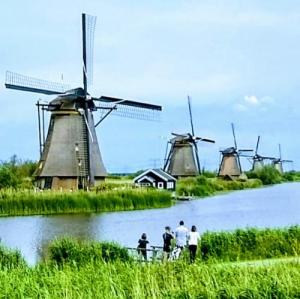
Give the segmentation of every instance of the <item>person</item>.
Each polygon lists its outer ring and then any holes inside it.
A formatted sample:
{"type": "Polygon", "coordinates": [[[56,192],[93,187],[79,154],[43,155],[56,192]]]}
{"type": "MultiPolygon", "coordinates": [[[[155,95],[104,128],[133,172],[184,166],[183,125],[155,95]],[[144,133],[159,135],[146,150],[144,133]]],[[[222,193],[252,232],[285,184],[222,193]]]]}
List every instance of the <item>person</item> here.
{"type": "Polygon", "coordinates": [[[147,258],[147,244],[150,242],[147,240],[147,236],[146,233],[144,233],[140,236],[142,237],[138,240],[138,245],[137,250],[139,255],[141,255],[146,262],[147,258]]]}
{"type": "Polygon", "coordinates": [[[171,250],[171,243],[172,239],[174,239],[173,235],[171,233],[171,228],[168,226],[166,226],[165,229],[165,233],[162,235],[163,239],[163,260],[165,260],[169,259],[170,254],[171,250]]]}
{"type": "Polygon", "coordinates": [[[195,225],[194,224],[191,228],[191,231],[188,236],[188,243],[190,255],[190,260],[192,264],[195,261],[197,249],[198,243],[200,239],[200,235],[197,231],[197,229],[195,225]]]}
{"type": "Polygon", "coordinates": [[[178,259],[180,256],[182,251],[187,244],[188,229],[184,226],[184,221],[180,220],[179,225],[176,229],[175,231],[176,245],[170,256],[170,260],[178,259]]]}

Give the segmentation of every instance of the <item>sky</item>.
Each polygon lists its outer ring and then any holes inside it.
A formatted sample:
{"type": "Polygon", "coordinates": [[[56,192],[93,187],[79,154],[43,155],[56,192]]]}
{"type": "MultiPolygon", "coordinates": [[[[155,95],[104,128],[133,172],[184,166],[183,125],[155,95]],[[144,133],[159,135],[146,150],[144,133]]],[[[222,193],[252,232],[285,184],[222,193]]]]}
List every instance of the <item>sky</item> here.
{"type": "MultiPolygon", "coordinates": [[[[191,96],[195,131],[198,136],[216,140],[215,144],[200,142],[198,146],[201,165],[210,170],[217,170],[220,157],[219,150],[234,145],[230,123],[235,123],[238,148],[255,148],[257,136],[261,136],[259,152],[263,155],[278,156],[278,143],[282,145],[283,159],[292,159],[294,163],[285,165],[286,170],[300,169],[300,158],[298,152],[300,145],[299,123],[300,55],[300,2],[291,0],[237,1],[233,0],[189,1],[170,0],[156,1],[113,0],[109,1],[74,0],[58,1],[32,0],[22,1],[13,0],[0,2],[0,77],[2,81],[0,88],[0,160],[7,160],[15,154],[22,159],[39,160],[37,112],[35,104],[39,99],[49,102],[52,98],[44,95],[5,89],[5,74],[7,70],[33,77],[56,82],[64,81],[74,87],[82,86],[81,21],[81,12],[97,16],[94,51],[94,69],[93,84],[88,91],[94,96],[108,95],[162,105],[163,109],[159,122],[153,122],[110,116],[96,129],[104,163],[109,172],[131,172],[145,168],[162,166],[167,142],[171,137],[171,132],[184,133],[191,132],[188,113],[187,94],[191,96]]],[[[242,164],[246,171],[252,165],[244,158],[242,164]]]]}

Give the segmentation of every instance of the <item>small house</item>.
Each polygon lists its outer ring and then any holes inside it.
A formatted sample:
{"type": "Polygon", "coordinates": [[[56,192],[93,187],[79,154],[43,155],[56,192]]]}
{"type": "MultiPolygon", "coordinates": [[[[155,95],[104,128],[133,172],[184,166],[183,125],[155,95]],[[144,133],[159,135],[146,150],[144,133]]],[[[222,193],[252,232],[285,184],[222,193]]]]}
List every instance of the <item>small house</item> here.
{"type": "Polygon", "coordinates": [[[172,176],[161,169],[148,169],[146,171],[134,178],[134,184],[141,187],[153,187],[158,189],[175,190],[176,184],[176,179],[172,176]]]}

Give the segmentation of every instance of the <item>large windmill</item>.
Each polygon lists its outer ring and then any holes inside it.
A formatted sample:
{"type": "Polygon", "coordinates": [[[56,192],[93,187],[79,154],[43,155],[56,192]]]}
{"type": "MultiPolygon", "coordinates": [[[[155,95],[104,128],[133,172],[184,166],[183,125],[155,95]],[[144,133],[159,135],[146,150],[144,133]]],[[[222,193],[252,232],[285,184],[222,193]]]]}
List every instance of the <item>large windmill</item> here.
{"type": "Polygon", "coordinates": [[[290,160],[282,159],[282,153],[281,146],[282,145],[278,144],[279,154],[279,158],[273,158],[272,160],[272,164],[275,169],[277,169],[282,175],[284,172],[283,167],[283,163],[293,163],[293,160],[290,160]]]}
{"type": "Polygon", "coordinates": [[[66,90],[65,86],[61,84],[33,78],[10,72],[6,73],[6,88],[58,96],[48,104],[37,103],[39,124],[40,158],[36,174],[36,183],[39,188],[66,189],[88,188],[95,185],[104,179],[106,175],[106,170],[103,163],[96,134],[95,127],[111,113],[123,116],[142,119],[153,119],[161,109],[161,106],[104,96],[98,97],[93,97],[89,94],[87,89],[92,80],[94,30],[96,22],[96,17],[82,14],[82,38],[83,72],[83,87],[66,90]],[[44,111],[49,111],[51,114],[47,136],[41,128],[44,128],[44,111]],[[95,125],[93,113],[99,110],[103,112],[95,125]],[[41,111],[42,113],[42,126],[41,123],[41,111]]]}
{"type": "Polygon", "coordinates": [[[265,164],[264,162],[267,160],[271,160],[275,159],[273,157],[263,156],[259,154],[258,153],[259,146],[260,142],[260,136],[258,136],[256,145],[255,152],[253,156],[243,155],[243,154],[240,156],[247,157],[248,157],[252,159],[252,169],[250,170],[255,171],[263,168],[265,164]]]}
{"type": "Polygon", "coordinates": [[[191,103],[189,95],[188,100],[189,114],[191,129],[191,133],[181,134],[171,133],[174,137],[168,141],[165,160],[163,170],[175,177],[180,177],[195,176],[200,174],[201,172],[198,150],[197,142],[200,141],[214,143],[215,141],[206,138],[202,138],[195,135],[192,114],[191,103]]]}
{"type": "Polygon", "coordinates": [[[227,177],[233,179],[239,178],[243,174],[242,169],[240,161],[240,157],[242,153],[248,152],[252,152],[254,150],[248,149],[238,149],[235,132],[234,126],[233,122],[231,125],[234,142],[234,147],[230,147],[220,151],[222,158],[219,169],[218,176],[223,177],[227,177]]]}

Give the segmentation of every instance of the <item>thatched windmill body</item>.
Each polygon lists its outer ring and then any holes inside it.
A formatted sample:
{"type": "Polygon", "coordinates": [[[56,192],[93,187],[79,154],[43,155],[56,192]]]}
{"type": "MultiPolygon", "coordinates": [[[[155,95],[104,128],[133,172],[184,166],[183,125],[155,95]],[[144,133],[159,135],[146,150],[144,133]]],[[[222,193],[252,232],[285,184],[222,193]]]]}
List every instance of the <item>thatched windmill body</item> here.
{"type": "Polygon", "coordinates": [[[279,158],[273,158],[272,160],[272,164],[275,169],[276,169],[282,174],[284,173],[283,164],[286,163],[293,163],[293,160],[290,160],[282,159],[282,153],[281,146],[279,143],[278,147],[279,151],[279,158]]]}
{"type": "Polygon", "coordinates": [[[240,155],[245,152],[252,152],[252,150],[250,149],[238,149],[237,144],[235,132],[233,122],[231,125],[234,142],[234,147],[230,147],[223,150],[220,150],[222,157],[218,173],[218,176],[225,178],[235,179],[239,178],[243,174],[241,165],[240,160],[240,155]]]}
{"type": "Polygon", "coordinates": [[[191,129],[191,133],[182,134],[172,133],[174,137],[168,141],[164,165],[163,169],[168,173],[177,178],[180,177],[196,176],[201,173],[200,162],[199,158],[197,142],[200,141],[213,143],[216,141],[209,139],[196,136],[195,135],[192,114],[190,97],[188,97],[189,116],[190,120],[191,129]]]}
{"type": "Polygon", "coordinates": [[[96,18],[82,13],[83,69],[83,87],[68,90],[64,85],[8,72],[6,76],[6,88],[58,96],[48,104],[37,103],[38,109],[40,152],[40,158],[36,174],[36,185],[43,189],[75,189],[92,187],[106,178],[106,170],[101,156],[95,128],[111,113],[123,116],[146,119],[155,117],[157,111],[161,111],[161,106],[116,98],[103,96],[97,98],[90,96],[87,89],[92,80],[93,41],[96,18]],[[47,136],[44,131],[44,111],[49,111],[51,114],[47,136]],[[95,125],[93,113],[99,110],[103,113],[95,125]]]}

